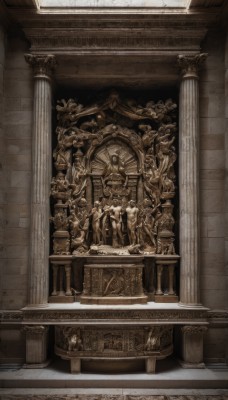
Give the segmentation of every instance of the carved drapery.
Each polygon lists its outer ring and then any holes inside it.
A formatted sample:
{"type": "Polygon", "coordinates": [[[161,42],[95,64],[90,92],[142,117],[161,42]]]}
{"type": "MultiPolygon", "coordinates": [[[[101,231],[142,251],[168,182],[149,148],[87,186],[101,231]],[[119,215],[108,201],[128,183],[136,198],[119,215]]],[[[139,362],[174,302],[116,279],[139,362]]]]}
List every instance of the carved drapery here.
{"type": "Polygon", "coordinates": [[[148,101],[142,106],[133,99],[122,99],[114,90],[108,97],[86,107],[73,99],[59,101],[57,107],[57,146],[53,153],[56,173],[52,180],[51,193],[55,200],[53,220],[55,230],[54,234],[53,253],[57,255],[77,254],[89,252],[93,254],[107,254],[117,248],[116,254],[156,253],[170,255],[175,254],[173,228],[175,223],[172,200],[175,195],[175,179],[174,164],[177,156],[174,145],[176,129],[175,116],[176,105],[171,99],[156,102],[148,101]]]}
{"type": "Polygon", "coordinates": [[[199,230],[199,165],[198,161],[199,155],[199,100],[198,75],[199,67],[206,58],[206,54],[199,54],[192,56],[186,56],[180,55],[178,58],[178,63],[181,70],[180,99],[179,126],[179,171],[180,193],[180,254],[181,258],[180,279],[180,302],[184,305],[197,305],[200,303],[199,292],[199,250],[200,246],[199,241],[200,237],[199,230]]]}
{"type": "Polygon", "coordinates": [[[49,266],[48,262],[49,252],[49,206],[48,201],[50,189],[51,171],[51,99],[52,95],[51,90],[51,75],[56,63],[54,55],[36,55],[26,54],[25,58],[32,68],[34,75],[34,99],[33,122],[32,159],[32,174],[31,197],[31,220],[30,243],[30,270],[29,303],[31,305],[42,306],[47,304],[48,294],[48,276],[49,266]]]}

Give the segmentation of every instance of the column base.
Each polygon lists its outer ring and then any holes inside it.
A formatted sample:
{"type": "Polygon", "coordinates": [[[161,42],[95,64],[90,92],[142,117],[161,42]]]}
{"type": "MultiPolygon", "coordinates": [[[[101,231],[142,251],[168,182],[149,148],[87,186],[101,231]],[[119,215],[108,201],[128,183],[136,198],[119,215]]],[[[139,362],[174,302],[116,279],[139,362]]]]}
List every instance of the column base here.
{"type": "Polygon", "coordinates": [[[50,364],[52,360],[50,359],[49,359],[44,362],[40,363],[27,363],[23,364],[22,368],[25,369],[42,369],[50,365],[50,364]]]}
{"type": "Polygon", "coordinates": [[[187,369],[202,369],[206,368],[205,363],[202,362],[198,363],[194,363],[186,362],[180,359],[179,358],[178,362],[181,366],[182,368],[187,369]]]}
{"type": "Polygon", "coordinates": [[[154,296],[154,301],[158,303],[177,303],[178,301],[178,296],[174,295],[169,295],[163,294],[161,295],[159,294],[154,296]]]}
{"type": "Polygon", "coordinates": [[[57,296],[50,296],[49,299],[49,303],[73,303],[75,300],[74,296],[70,296],[64,295],[66,296],[61,296],[55,295],[57,296]]]}

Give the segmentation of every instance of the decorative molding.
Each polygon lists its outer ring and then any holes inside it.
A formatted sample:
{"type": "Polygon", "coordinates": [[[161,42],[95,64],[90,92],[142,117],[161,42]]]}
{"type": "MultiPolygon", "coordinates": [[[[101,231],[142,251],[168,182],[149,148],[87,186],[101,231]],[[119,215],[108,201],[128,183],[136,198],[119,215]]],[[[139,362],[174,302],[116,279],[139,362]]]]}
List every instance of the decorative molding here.
{"type": "Polygon", "coordinates": [[[210,310],[212,311],[208,311],[208,321],[210,325],[211,326],[218,327],[228,326],[228,310],[210,310]]]}
{"type": "Polygon", "coordinates": [[[184,324],[185,321],[198,322],[204,320],[206,323],[207,314],[207,310],[177,310],[173,311],[167,310],[112,310],[112,314],[107,310],[72,310],[72,312],[59,310],[60,311],[38,310],[25,310],[23,313],[23,323],[37,322],[48,323],[51,325],[58,321],[64,322],[65,321],[81,324],[84,320],[99,323],[99,319],[103,324],[105,319],[106,322],[118,320],[125,320],[126,322],[147,321],[145,320],[153,321],[158,320],[163,322],[166,321],[173,321],[184,324]]]}
{"type": "Polygon", "coordinates": [[[193,395],[134,395],[110,395],[104,394],[90,395],[84,394],[86,395],[53,395],[47,394],[49,395],[4,395],[4,400],[207,400],[227,400],[228,397],[225,395],[199,395],[201,394],[193,395]]]}
{"type": "Polygon", "coordinates": [[[181,329],[183,333],[186,333],[191,335],[204,333],[208,330],[207,326],[190,325],[188,325],[181,328],[181,329]]]}
{"type": "Polygon", "coordinates": [[[67,35],[65,34],[52,36],[52,34],[45,36],[31,34],[27,34],[32,44],[32,51],[44,51],[48,49],[64,49],[65,53],[69,48],[72,52],[72,47],[74,50],[81,49],[89,49],[95,51],[102,49],[118,49],[125,50],[134,49],[163,50],[169,49],[169,51],[175,49],[177,52],[180,48],[186,51],[197,51],[199,48],[199,39],[196,37],[188,37],[188,38],[167,36],[162,35],[161,37],[146,36],[144,32],[139,32],[138,35],[133,33],[129,34],[126,33],[117,35],[110,35],[110,33],[105,31],[102,36],[97,36],[89,32],[84,35],[80,33],[74,36],[67,35]]]}
{"type": "Polygon", "coordinates": [[[23,319],[23,313],[20,311],[1,310],[0,313],[0,319],[1,323],[20,323],[23,319]]]}

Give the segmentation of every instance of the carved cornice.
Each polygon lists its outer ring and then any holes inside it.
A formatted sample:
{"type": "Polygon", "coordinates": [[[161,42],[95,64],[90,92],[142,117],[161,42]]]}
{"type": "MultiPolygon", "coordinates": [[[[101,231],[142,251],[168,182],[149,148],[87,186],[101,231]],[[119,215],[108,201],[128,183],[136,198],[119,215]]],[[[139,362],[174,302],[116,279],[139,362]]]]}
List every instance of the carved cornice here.
{"type": "Polygon", "coordinates": [[[44,77],[49,77],[51,76],[53,71],[56,66],[56,59],[54,55],[41,55],[25,54],[25,59],[28,64],[32,67],[34,75],[34,77],[41,77],[46,76],[44,77]]]}
{"type": "Polygon", "coordinates": [[[208,312],[208,321],[211,327],[212,326],[228,326],[228,310],[212,310],[208,312]]]}
{"type": "Polygon", "coordinates": [[[183,78],[198,78],[198,72],[200,67],[207,57],[207,53],[200,53],[202,54],[190,55],[179,55],[177,59],[178,64],[181,70],[181,75],[182,73],[183,78]]]}

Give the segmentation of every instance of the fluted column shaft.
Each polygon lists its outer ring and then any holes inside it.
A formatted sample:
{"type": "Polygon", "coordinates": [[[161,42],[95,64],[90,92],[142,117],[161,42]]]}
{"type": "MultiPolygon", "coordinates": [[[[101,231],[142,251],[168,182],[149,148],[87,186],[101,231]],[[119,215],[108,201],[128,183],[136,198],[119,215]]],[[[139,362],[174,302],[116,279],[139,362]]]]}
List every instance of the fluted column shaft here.
{"type": "Polygon", "coordinates": [[[26,61],[32,66],[34,74],[34,98],[33,121],[32,154],[32,175],[31,198],[31,221],[30,244],[30,258],[29,305],[42,306],[46,306],[48,299],[49,256],[49,198],[51,175],[51,100],[52,96],[51,83],[51,73],[55,64],[55,60],[54,56],[44,55],[25,55],[26,61]]]}
{"type": "Polygon", "coordinates": [[[178,61],[181,68],[182,76],[180,87],[180,102],[179,125],[179,176],[180,198],[180,254],[181,258],[180,279],[180,304],[191,306],[195,306],[200,304],[199,276],[199,258],[200,242],[199,219],[199,121],[199,101],[198,70],[201,62],[206,58],[205,53],[193,56],[179,56],[178,61]]]}

